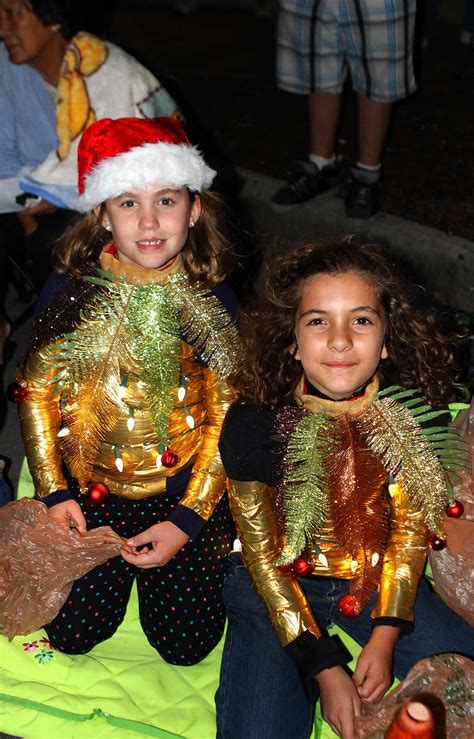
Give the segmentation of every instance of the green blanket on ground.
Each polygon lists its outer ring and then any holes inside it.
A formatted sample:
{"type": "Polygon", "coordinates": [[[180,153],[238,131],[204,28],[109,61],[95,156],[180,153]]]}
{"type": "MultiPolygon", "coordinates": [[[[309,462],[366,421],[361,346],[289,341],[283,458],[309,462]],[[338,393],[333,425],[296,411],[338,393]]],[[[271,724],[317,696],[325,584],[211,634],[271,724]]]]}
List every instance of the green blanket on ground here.
{"type": "MultiPolygon", "coordinates": [[[[214,695],[217,688],[223,641],[200,664],[190,667],[178,667],[165,663],[148,643],[139,623],[137,596],[134,588],[125,619],[114,636],[96,647],[87,655],[69,656],[51,649],[44,630],[9,641],[0,635],[0,730],[27,739],[92,739],[110,737],[129,739],[142,735],[154,737],[185,737],[191,739],[213,739],[215,731],[214,695]]],[[[315,724],[314,739],[336,737],[318,715],[315,724]]],[[[24,464],[20,484],[20,497],[31,495],[33,483],[24,464]]],[[[353,654],[358,654],[361,648],[337,629],[353,654]]]]}

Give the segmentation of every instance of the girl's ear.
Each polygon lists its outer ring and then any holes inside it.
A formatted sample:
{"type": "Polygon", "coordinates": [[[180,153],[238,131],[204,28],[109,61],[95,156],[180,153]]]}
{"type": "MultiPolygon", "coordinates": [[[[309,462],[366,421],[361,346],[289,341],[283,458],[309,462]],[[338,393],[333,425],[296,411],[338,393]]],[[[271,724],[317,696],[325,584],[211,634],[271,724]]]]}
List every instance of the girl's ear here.
{"type": "Polygon", "coordinates": [[[389,356],[389,354],[385,341],[382,348],[381,357],[381,359],[387,359],[389,356]]]}
{"type": "Polygon", "coordinates": [[[101,226],[107,230],[111,230],[110,224],[107,216],[105,211],[101,217],[101,205],[94,207],[93,212],[101,226]]]}
{"type": "Polygon", "coordinates": [[[199,193],[195,193],[193,199],[190,215],[190,221],[192,220],[195,224],[199,220],[202,210],[202,204],[201,199],[199,193]]]}
{"type": "Polygon", "coordinates": [[[294,343],[289,346],[287,350],[294,359],[299,360],[301,359],[298,346],[296,340],[294,343]]]}

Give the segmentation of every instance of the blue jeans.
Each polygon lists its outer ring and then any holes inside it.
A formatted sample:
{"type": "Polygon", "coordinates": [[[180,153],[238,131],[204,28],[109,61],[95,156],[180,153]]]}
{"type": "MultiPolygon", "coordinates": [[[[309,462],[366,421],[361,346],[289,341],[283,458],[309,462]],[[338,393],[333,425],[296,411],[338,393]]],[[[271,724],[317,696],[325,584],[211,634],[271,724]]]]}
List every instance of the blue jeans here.
{"type": "MultiPolygon", "coordinates": [[[[230,554],[231,565],[225,580],[223,593],[228,615],[228,625],[221,667],[220,684],[216,695],[217,739],[307,739],[311,733],[315,706],[306,698],[295,667],[278,641],[263,604],[255,592],[250,578],[237,553],[230,554]]],[[[418,660],[441,652],[459,652],[474,658],[474,630],[442,602],[430,589],[426,581],[421,580],[415,607],[416,626],[411,634],[402,637],[397,644],[394,657],[394,674],[401,680],[418,660]]],[[[325,630],[332,624],[337,624],[363,647],[371,635],[371,613],[375,598],[375,594],[358,619],[350,620],[343,617],[337,612],[337,603],[340,597],[349,592],[349,581],[311,576],[300,581],[321,629],[325,630]]]]}

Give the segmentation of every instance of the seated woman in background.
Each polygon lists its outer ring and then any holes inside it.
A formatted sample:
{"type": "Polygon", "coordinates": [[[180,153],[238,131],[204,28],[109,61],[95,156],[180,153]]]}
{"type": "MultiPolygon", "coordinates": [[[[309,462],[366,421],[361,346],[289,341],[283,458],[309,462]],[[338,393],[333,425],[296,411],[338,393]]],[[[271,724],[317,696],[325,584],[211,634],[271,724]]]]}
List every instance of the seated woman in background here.
{"type": "Polygon", "coordinates": [[[0,110],[0,263],[2,267],[0,290],[0,341],[8,335],[8,322],[2,302],[8,285],[11,259],[24,271],[25,265],[38,291],[50,273],[51,245],[63,232],[73,217],[77,204],[77,145],[84,129],[98,118],[178,116],[177,106],[158,80],[134,58],[113,44],[80,30],[81,4],[59,0],[0,0],[0,110]]]}

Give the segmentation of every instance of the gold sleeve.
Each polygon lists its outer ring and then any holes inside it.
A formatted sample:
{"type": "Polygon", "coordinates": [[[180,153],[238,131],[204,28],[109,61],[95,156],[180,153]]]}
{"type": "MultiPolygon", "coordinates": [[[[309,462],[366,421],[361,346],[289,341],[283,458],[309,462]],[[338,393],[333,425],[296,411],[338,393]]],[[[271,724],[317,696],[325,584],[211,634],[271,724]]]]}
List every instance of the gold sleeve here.
{"type": "Polygon", "coordinates": [[[271,489],[262,483],[228,480],[231,509],[242,544],[242,555],[257,592],[263,601],[281,644],[285,646],[297,638],[303,632],[308,631],[319,638],[321,633],[304,594],[296,578],[290,573],[280,573],[274,564],[280,550],[277,526],[272,504],[273,493],[271,489]]]}
{"type": "Polygon", "coordinates": [[[33,478],[37,498],[42,499],[57,490],[67,488],[67,482],[62,471],[62,458],[58,436],[61,422],[61,415],[59,405],[59,394],[54,397],[55,383],[50,383],[58,369],[51,368],[50,354],[54,347],[49,345],[31,354],[27,361],[23,375],[28,387],[28,396],[18,405],[21,429],[28,465],[33,478]]]}
{"type": "Polygon", "coordinates": [[[207,411],[207,418],[203,428],[201,444],[185,494],[180,503],[193,511],[207,521],[210,517],[223,494],[226,486],[226,478],[218,448],[219,435],[226,412],[233,399],[231,392],[226,382],[220,379],[214,370],[206,369],[204,375],[204,391],[203,396],[207,411]]]}
{"type": "Polygon", "coordinates": [[[426,561],[427,531],[421,511],[412,508],[400,482],[389,486],[391,499],[390,532],[384,559],[379,589],[375,607],[372,614],[372,618],[385,617],[394,617],[409,621],[414,621],[413,610],[419,582],[426,561]]]}

